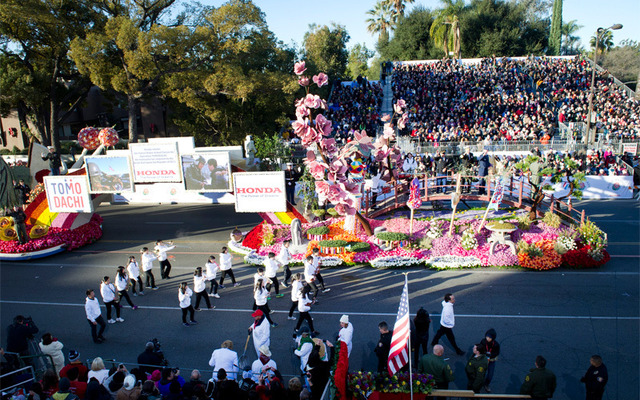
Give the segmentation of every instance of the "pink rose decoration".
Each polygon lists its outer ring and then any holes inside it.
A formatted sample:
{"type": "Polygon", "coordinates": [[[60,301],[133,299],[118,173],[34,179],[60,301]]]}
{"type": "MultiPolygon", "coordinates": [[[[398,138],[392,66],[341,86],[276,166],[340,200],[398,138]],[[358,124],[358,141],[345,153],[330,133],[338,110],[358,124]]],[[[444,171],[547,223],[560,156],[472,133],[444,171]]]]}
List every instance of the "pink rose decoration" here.
{"type": "Polygon", "coordinates": [[[338,204],[346,195],[346,193],[337,185],[330,185],[327,195],[328,200],[332,203],[334,204],[338,204]]]}
{"type": "Polygon", "coordinates": [[[321,142],[321,146],[324,151],[328,154],[331,155],[335,154],[338,150],[335,139],[330,138],[332,139],[323,139],[321,142]]]}
{"type": "Polygon", "coordinates": [[[318,75],[314,75],[313,78],[313,82],[317,84],[318,87],[321,87],[327,84],[328,82],[328,76],[324,73],[319,73],[318,75]]]}
{"type": "Polygon", "coordinates": [[[301,62],[296,62],[294,66],[294,73],[299,76],[303,74],[306,70],[306,66],[305,61],[299,61],[301,62]]]}
{"type": "Polygon", "coordinates": [[[294,132],[297,136],[301,136],[302,132],[308,127],[304,120],[299,119],[293,122],[292,125],[294,132]]]}
{"type": "Polygon", "coordinates": [[[318,95],[308,94],[307,95],[304,100],[304,104],[306,107],[316,109],[321,107],[322,103],[321,99],[318,95]]]}
{"type": "Polygon", "coordinates": [[[406,107],[406,103],[405,100],[401,99],[399,99],[396,103],[401,109],[406,107]]]}
{"type": "Polygon", "coordinates": [[[393,109],[394,107],[394,112],[397,114],[401,114],[403,113],[402,106],[401,108],[398,104],[394,104],[393,109]]]}
{"type": "Polygon", "coordinates": [[[330,136],[332,132],[332,122],[325,117],[321,114],[320,114],[318,116],[317,114],[315,121],[317,130],[318,129],[325,136],[330,136]]]}
{"type": "Polygon", "coordinates": [[[303,76],[299,78],[298,83],[302,86],[304,87],[309,86],[310,82],[309,78],[305,76],[303,76]]]}
{"type": "Polygon", "coordinates": [[[296,108],[296,117],[299,119],[303,119],[308,116],[309,116],[309,111],[307,107],[303,106],[300,106],[296,108]]]}
{"type": "Polygon", "coordinates": [[[381,121],[384,122],[389,122],[391,119],[391,115],[387,114],[386,114],[382,116],[381,121]]]}
{"type": "Polygon", "coordinates": [[[329,191],[330,185],[325,181],[316,181],[315,184],[316,192],[318,195],[319,199],[323,202],[327,199],[329,191]]]}
{"type": "Polygon", "coordinates": [[[324,179],[325,172],[326,166],[316,161],[312,161],[308,163],[307,167],[309,171],[309,172],[316,180],[320,180],[324,179]]]}
{"type": "Polygon", "coordinates": [[[389,139],[392,140],[395,136],[395,132],[393,128],[390,124],[385,124],[383,132],[383,136],[385,139],[389,139]]]}
{"type": "Polygon", "coordinates": [[[407,114],[403,114],[401,118],[398,121],[398,127],[399,129],[403,129],[405,128],[407,123],[408,123],[408,116],[407,114]]]}

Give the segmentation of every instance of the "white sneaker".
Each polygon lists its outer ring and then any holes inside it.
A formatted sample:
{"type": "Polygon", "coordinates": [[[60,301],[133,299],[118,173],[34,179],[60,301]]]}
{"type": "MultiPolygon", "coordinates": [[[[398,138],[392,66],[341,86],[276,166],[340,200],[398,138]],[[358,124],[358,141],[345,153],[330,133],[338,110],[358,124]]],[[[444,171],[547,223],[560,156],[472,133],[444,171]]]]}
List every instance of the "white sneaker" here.
{"type": "Polygon", "coordinates": [[[213,294],[213,297],[216,298],[220,298],[220,295],[216,293],[217,294],[213,294]]]}
{"type": "Polygon", "coordinates": [[[325,288],[327,289],[323,289],[322,292],[323,293],[329,292],[331,289],[329,288],[325,288]]]}
{"type": "Polygon", "coordinates": [[[117,321],[113,319],[109,319],[107,322],[110,324],[115,324],[116,322],[117,321]]]}
{"type": "Polygon", "coordinates": [[[133,296],[136,297],[138,296],[137,293],[133,293],[133,296]]]}
{"type": "Polygon", "coordinates": [[[116,318],[116,321],[119,322],[124,322],[124,319],[122,318],[116,318]]]}
{"type": "Polygon", "coordinates": [[[296,317],[292,316],[287,318],[289,319],[287,320],[296,320],[296,317]]]}
{"type": "Polygon", "coordinates": [[[240,286],[240,283],[235,283],[233,286],[235,287],[240,286]]]}

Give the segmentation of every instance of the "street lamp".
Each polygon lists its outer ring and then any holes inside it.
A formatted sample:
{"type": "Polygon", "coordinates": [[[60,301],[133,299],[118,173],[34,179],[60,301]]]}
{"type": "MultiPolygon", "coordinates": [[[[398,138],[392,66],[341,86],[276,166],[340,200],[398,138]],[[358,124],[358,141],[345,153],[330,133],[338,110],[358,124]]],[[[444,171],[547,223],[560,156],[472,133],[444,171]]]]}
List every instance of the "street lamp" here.
{"type": "Polygon", "coordinates": [[[596,32],[595,48],[594,52],[592,69],[592,73],[590,90],[588,110],[587,123],[587,144],[591,144],[595,142],[596,132],[594,131],[591,135],[591,125],[593,110],[593,101],[595,93],[595,74],[597,63],[598,45],[600,39],[604,33],[610,30],[619,30],[624,26],[621,24],[615,24],[607,28],[599,27],[596,32]]]}

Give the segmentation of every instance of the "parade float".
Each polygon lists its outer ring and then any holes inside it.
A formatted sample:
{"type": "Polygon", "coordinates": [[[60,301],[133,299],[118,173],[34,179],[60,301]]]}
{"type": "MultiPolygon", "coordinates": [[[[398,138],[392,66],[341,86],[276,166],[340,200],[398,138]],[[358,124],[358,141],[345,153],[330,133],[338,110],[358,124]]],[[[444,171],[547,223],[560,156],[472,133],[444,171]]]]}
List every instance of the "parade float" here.
{"type": "MultiPolygon", "coordinates": [[[[94,242],[102,236],[102,217],[93,211],[93,204],[99,194],[90,194],[85,168],[80,168],[66,175],[51,177],[48,169],[40,169],[34,162],[30,167],[30,174],[37,182],[23,208],[13,190],[4,191],[2,202],[8,215],[0,218],[0,260],[27,260],[45,257],[67,250],[73,250],[94,242]],[[10,210],[15,206],[22,207],[25,215],[24,227],[29,239],[23,244],[18,239],[18,229],[10,210]]],[[[112,128],[99,128],[88,127],[82,129],[78,135],[78,143],[84,150],[83,155],[90,150],[94,150],[101,146],[114,146],[119,140],[117,132],[112,128]]],[[[0,167],[4,184],[12,189],[13,173],[3,160],[0,167]]],[[[30,150],[33,158],[37,159],[40,153],[48,152],[44,146],[33,144],[30,150]]]]}
{"type": "Polygon", "coordinates": [[[416,179],[410,187],[408,200],[402,204],[410,209],[410,216],[402,215],[403,211],[367,218],[361,210],[364,205],[362,178],[363,170],[350,168],[354,161],[372,158],[378,163],[381,180],[397,185],[401,151],[394,144],[394,120],[401,129],[407,121],[404,101],[400,100],[394,105],[394,116],[383,116],[384,132],[374,140],[364,132],[355,132],[353,139],[340,148],[331,137],[332,123],[321,114],[327,103],[309,90],[314,83],[318,88],[326,84],[327,76],[321,73],[310,78],[304,75],[305,65],[302,61],[294,66],[298,81],[306,94],[295,103],[297,120],[293,122],[293,130],[307,150],[305,166],[312,179],[310,191],[307,186],[303,192],[314,199],[305,203],[317,204],[317,209],[309,210],[303,215],[289,203],[285,213],[262,213],[263,222],[242,235],[235,235],[229,242],[230,249],[244,255],[246,264],[260,265],[269,252],[278,253],[284,241],[292,241],[293,262],[301,263],[316,248],[320,249],[323,267],[368,265],[374,268],[398,268],[422,266],[438,269],[473,267],[520,267],[537,270],[546,270],[560,267],[581,268],[599,267],[609,261],[606,234],[588,219],[576,223],[568,223],[550,210],[541,218],[531,218],[531,213],[523,209],[498,210],[503,195],[500,181],[496,179],[496,190],[484,215],[476,210],[455,211],[460,195],[459,179],[451,199],[453,212],[432,212],[427,216],[419,210],[422,204],[420,187],[416,179]],[[293,228],[292,219],[297,219],[297,226],[293,228]]]}

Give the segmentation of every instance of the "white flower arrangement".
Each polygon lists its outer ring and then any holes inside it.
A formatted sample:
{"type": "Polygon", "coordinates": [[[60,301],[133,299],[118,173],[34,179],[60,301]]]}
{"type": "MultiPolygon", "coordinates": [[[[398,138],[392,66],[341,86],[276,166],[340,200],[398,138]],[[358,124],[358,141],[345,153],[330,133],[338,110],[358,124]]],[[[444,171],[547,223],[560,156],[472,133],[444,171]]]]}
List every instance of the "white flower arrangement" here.
{"type": "Polygon", "coordinates": [[[482,261],[478,258],[474,256],[465,256],[446,255],[442,256],[438,256],[432,257],[426,260],[426,263],[438,269],[446,269],[466,267],[471,267],[481,265],[482,261]]]}
{"type": "Polygon", "coordinates": [[[227,244],[230,251],[241,254],[246,255],[250,253],[255,251],[255,250],[248,247],[244,246],[239,242],[233,241],[235,240],[230,240],[227,244]]]}
{"type": "Polygon", "coordinates": [[[252,265],[263,265],[264,261],[266,257],[265,256],[261,256],[256,253],[254,249],[251,252],[246,255],[245,254],[244,260],[245,264],[252,265]]]}
{"type": "Polygon", "coordinates": [[[468,251],[471,250],[476,249],[478,246],[478,242],[476,238],[476,236],[472,229],[469,229],[465,230],[462,236],[461,243],[460,243],[462,248],[468,251]]]}
{"type": "Polygon", "coordinates": [[[390,268],[407,267],[415,265],[422,264],[423,262],[422,260],[416,257],[386,256],[388,257],[379,257],[369,262],[373,268],[390,268]]]}
{"type": "Polygon", "coordinates": [[[443,235],[442,229],[438,226],[434,225],[427,231],[426,236],[432,239],[436,239],[442,237],[443,235]]]}
{"type": "Polygon", "coordinates": [[[566,254],[569,250],[573,250],[578,249],[574,238],[569,236],[561,235],[556,239],[556,242],[553,248],[560,254],[566,254]]]}
{"type": "Polygon", "coordinates": [[[343,260],[341,258],[333,256],[325,256],[327,257],[322,257],[320,261],[320,265],[324,267],[333,267],[338,266],[343,264],[343,260]]]}

